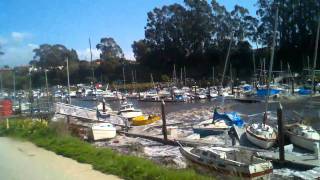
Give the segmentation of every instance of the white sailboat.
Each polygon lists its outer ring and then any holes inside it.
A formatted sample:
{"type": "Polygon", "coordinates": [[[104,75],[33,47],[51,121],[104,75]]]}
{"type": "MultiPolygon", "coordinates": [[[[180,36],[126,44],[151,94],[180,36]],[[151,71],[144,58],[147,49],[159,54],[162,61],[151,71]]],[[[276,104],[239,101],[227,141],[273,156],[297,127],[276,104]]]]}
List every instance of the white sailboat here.
{"type": "Polygon", "coordinates": [[[272,71],[274,58],[275,44],[276,33],[278,22],[277,24],[278,18],[278,9],[277,7],[275,18],[275,28],[273,34],[273,41],[271,54],[271,58],[269,68],[268,80],[267,85],[267,90],[266,103],[264,116],[263,121],[262,123],[256,123],[249,125],[246,129],[246,135],[248,140],[255,145],[261,148],[267,149],[271,147],[275,144],[277,138],[277,134],[276,130],[269,125],[265,124],[268,118],[267,116],[268,104],[270,93],[270,86],[272,71]]]}
{"type": "Polygon", "coordinates": [[[268,149],[274,145],[277,139],[277,134],[274,128],[266,124],[259,123],[255,123],[250,125],[246,128],[246,135],[249,141],[256,145],[257,146],[264,149],[268,149]]]}
{"type": "Polygon", "coordinates": [[[286,132],[290,139],[291,143],[304,149],[306,149],[312,151],[319,151],[320,137],[319,133],[310,126],[298,123],[294,123],[296,124],[289,125],[287,126],[287,130],[286,132]]]}
{"type": "Polygon", "coordinates": [[[93,124],[91,129],[92,129],[93,140],[95,141],[100,140],[114,138],[116,135],[116,128],[110,123],[96,123],[94,124],[93,124]]]}

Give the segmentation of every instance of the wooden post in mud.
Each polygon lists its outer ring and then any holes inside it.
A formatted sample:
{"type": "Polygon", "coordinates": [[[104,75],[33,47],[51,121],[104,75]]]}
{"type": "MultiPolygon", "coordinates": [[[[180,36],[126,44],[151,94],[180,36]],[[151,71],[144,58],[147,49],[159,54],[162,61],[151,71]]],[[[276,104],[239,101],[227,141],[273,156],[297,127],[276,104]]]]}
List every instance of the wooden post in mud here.
{"type": "Polygon", "coordinates": [[[167,142],[167,133],[166,122],[165,109],[165,105],[164,100],[162,100],[161,105],[162,120],[162,130],[165,142],[166,140],[167,142]]]}
{"type": "Polygon", "coordinates": [[[10,119],[6,118],[6,129],[9,129],[10,128],[9,124],[9,120],[10,119]]]}
{"type": "Polygon", "coordinates": [[[294,81],[292,77],[292,79],[291,83],[292,81],[291,86],[291,92],[293,96],[294,93],[294,81]]]}
{"type": "Polygon", "coordinates": [[[284,144],[284,140],[283,123],[283,111],[282,106],[283,105],[279,104],[279,108],[277,109],[277,113],[278,129],[278,136],[279,152],[279,160],[281,164],[283,164],[285,160],[284,144]]]}

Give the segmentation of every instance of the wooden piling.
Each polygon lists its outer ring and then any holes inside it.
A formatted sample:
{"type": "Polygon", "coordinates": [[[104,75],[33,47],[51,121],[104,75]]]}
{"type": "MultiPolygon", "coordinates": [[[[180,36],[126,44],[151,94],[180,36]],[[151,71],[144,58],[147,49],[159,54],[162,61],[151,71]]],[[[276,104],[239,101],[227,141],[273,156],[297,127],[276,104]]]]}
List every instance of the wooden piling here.
{"type": "Polygon", "coordinates": [[[280,163],[284,163],[285,161],[284,143],[284,139],[283,122],[283,111],[282,106],[283,105],[279,104],[279,108],[277,109],[277,113],[278,129],[278,137],[279,153],[279,159],[280,163]]]}
{"type": "Polygon", "coordinates": [[[10,119],[6,118],[6,129],[9,129],[10,128],[9,124],[9,120],[10,119]]]}
{"type": "Polygon", "coordinates": [[[294,93],[294,80],[292,79],[291,89],[292,93],[293,96],[294,93]]]}
{"type": "Polygon", "coordinates": [[[162,100],[161,105],[162,120],[162,130],[165,142],[166,140],[167,142],[167,133],[166,122],[165,109],[165,105],[164,100],[162,100]]]}

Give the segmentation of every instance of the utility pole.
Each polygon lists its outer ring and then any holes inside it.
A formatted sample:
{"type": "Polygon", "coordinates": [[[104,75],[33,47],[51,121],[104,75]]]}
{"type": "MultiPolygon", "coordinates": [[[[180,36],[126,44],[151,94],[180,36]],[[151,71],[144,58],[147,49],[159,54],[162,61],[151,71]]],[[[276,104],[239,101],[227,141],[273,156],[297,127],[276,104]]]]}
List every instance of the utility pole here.
{"type": "Polygon", "coordinates": [[[316,93],[315,78],[316,63],[317,59],[318,47],[319,36],[320,26],[320,16],[319,14],[318,21],[317,33],[316,36],[315,47],[313,67],[312,81],[313,91],[314,95],[316,93]]]}
{"type": "Polygon", "coordinates": [[[254,50],[252,50],[252,55],[253,63],[254,77],[256,77],[256,69],[255,56],[254,50]]]}
{"type": "Polygon", "coordinates": [[[180,82],[182,85],[183,81],[183,71],[181,67],[180,69],[180,82]]]}
{"type": "Polygon", "coordinates": [[[177,79],[176,74],[175,63],[173,66],[173,80],[175,84],[176,82],[176,77],[177,79]]]}
{"type": "Polygon", "coordinates": [[[186,85],[186,67],[184,65],[184,85],[186,85]]]}
{"type": "Polygon", "coordinates": [[[214,66],[212,66],[212,82],[214,85],[214,66]]]}
{"type": "Polygon", "coordinates": [[[135,82],[134,78],[134,74],[132,69],[131,71],[132,81],[133,84],[135,82]]]}
{"type": "Polygon", "coordinates": [[[91,43],[90,37],[89,39],[90,53],[90,59],[91,61],[90,62],[92,74],[92,80],[94,83],[95,78],[93,64],[92,60],[93,62],[92,57],[91,43]]]}
{"type": "Polygon", "coordinates": [[[134,75],[135,83],[137,83],[137,74],[135,69],[134,71],[134,75]]]}
{"type": "Polygon", "coordinates": [[[68,90],[68,94],[69,104],[71,104],[70,88],[70,84],[69,71],[69,62],[68,57],[66,57],[67,69],[67,76],[68,90]]]}
{"type": "Polygon", "coordinates": [[[16,81],[15,74],[15,70],[11,71],[13,72],[13,94],[14,92],[13,97],[14,102],[16,98],[16,81]]]}
{"type": "Polygon", "coordinates": [[[31,69],[29,69],[29,96],[30,106],[29,107],[31,115],[33,111],[33,105],[32,107],[33,102],[33,98],[32,87],[32,80],[31,73],[31,69]]]}
{"type": "Polygon", "coordinates": [[[153,85],[154,89],[155,87],[155,86],[152,73],[150,75],[151,81],[153,85]]]}
{"type": "Polygon", "coordinates": [[[124,91],[126,87],[125,81],[126,83],[125,76],[125,72],[124,65],[122,65],[122,69],[123,79],[123,87],[124,91]]]}
{"type": "Polygon", "coordinates": [[[46,87],[47,101],[48,105],[47,103],[48,109],[49,112],[49,91],[48,84],[47,71],[49,70],[45,69],[44,73],[45,71],[45,79],[46,87]]]}
{"type": "Polygon", "coordinates": [[[3,94],[3,84],[2,71],[0,71],[0,83],[1,97],[3,94]]]}

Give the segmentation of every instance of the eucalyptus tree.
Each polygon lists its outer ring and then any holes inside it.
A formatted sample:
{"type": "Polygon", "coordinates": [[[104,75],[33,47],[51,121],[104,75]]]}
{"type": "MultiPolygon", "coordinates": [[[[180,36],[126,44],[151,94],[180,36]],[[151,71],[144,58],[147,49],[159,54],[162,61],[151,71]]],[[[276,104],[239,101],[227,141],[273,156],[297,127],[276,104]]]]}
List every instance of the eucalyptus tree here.
{"type": "Polygon", "coordinates": [[[101,51],[100,58],[104,60],[106,60],[119,59],[119,60],[124,58],[124,54],[121,48],[112,37],[103,37],[105,38],[101,38],[100,43],[96,45],[96,48],[101,51]]]}

